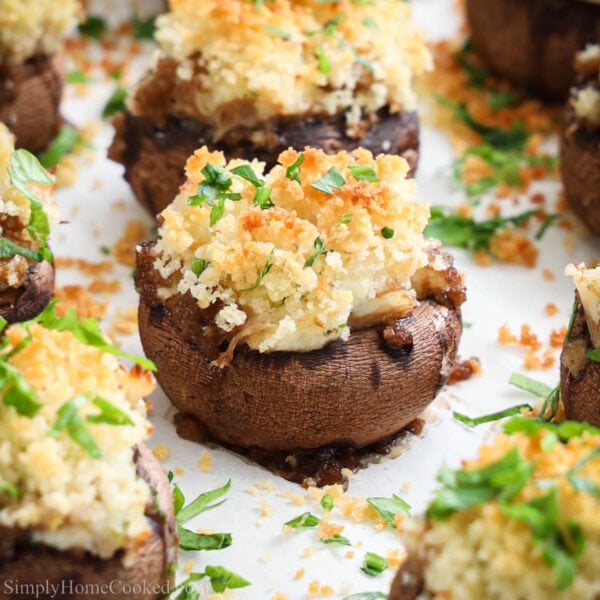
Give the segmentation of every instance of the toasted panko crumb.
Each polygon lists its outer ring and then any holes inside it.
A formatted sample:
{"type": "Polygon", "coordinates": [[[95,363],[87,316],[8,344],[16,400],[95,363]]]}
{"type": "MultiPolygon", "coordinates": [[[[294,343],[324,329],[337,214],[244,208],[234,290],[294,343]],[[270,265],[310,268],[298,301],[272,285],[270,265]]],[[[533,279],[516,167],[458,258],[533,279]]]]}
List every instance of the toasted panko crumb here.
{"type": "Polygon", "coordinates": [[[289,599],[288,595],[282,592],[277,592],[273,595],[272,600],[289,600],[289,599]]]}
{"type": "Polygon", "coordinates": [[[166,444],[160,443],[153,448],[152,452],[157,459],[157,460],[162,461],[166,460],[170,454],[170,448],[166,444]]]}
{"type": "Polygon", "coordinates": [[[297,580],[301,579],[305,574],[305,569],[303,568],[301,568],[297,570],[294,576],[294,579],[297,580]]]}
{"type": "Polygon", "coordinates": [[[55,298],[59,300],[56,310],[57,314],[62,315],[72,308],[75,310],[79,317],[84,318],[101,318],[105,316],[108,308],[108,303],[96,301],[88,289],[79,285],[66,285],[61,287],[55,287],[54,292],[55,298]]]}
{"type": "Polygon", "coordinates": [[[548,269],[543,269],[542,274],[543,278],[548,281],[551,281],[555,279],[555,274],[551,271],[548,269]]]}
{"type": "Polygon", "coordinates": [[[125,230],[122,236],[111,248],[111,253],[117,262],[125,266],[134,267],[136,263],[136,258],[135,249],[136,245],[146,237],[148,232],[148,228],[145,222],[137,220],[131,220],[126,225],[125,230]]]}
{"type": "Polygon", "coordinates": [[[553,303],[548,303],[545,307],[545,311],[548,316],[553,316],[557,314],[558,314],[559,310],[557,306],[553,303]]]}
{"type": "Polygon", "coordinates": [[[194,568],[195,564],[194,560],[190,560],[185,563],[183,568],[184,572],[188,574],[192,572],[194,568]]]}
{"type": "Polygon", "coordinates": [[[183,476],[184,472],[184,470],[183,469],[179,467],[175,467],[173,470],[176,475],[179,476],[183,476]]]}
{"type": "Polygon", "coordinates": [[[55,257],[54,261],[56,269],[61,269],[76,268],[84,274],[94,276],[102,273],[111,272],[114,268],[114,263],[111,261],[92,262],[82,258],[64,257],[55,257]]]}
{"type": "Polygon", "coordinates": [[[212,470],[213,466],[213,458],[211,454],[207,451],[203,450],[200,455],[198,465],[200,470],[204,471],[208,471],[212,470]]]}

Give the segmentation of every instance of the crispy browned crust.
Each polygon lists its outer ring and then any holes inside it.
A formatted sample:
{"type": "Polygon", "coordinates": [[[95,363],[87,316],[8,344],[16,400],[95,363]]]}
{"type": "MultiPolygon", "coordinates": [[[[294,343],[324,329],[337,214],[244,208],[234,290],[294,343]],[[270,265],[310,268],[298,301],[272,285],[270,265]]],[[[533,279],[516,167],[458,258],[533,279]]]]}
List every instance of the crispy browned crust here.
{"type": "Polygon", "coordinates": [[[413,555],[409,555],[401,565],[398,570],[392,583],[389,595],[388,600],[415,600],[423,591],[424,586],[423,575],[424,566],[421,560],[413,555]]]}
{"type": "Polygon", "coordinates": [[[10,582],[10,586],[0,585],[0,600],[21,600],[25,597],[61,600],[84,597],[90,600],[105,600],[109,598],[116,600],[154,600],[165,597],[173,583],[172,566],[176,562],[177,550],[177,541],[172,498],[166,478],[158,461],[144,445],[136,447],[135,459],[139,476],[145,479],[155,493],[153,504],[147,508],[147,515],[153,530],[152,536],[125,562],[123,553],[119,553],[109,560],[102,560],[87,553],[71,551],[62,552],[48,547],[31,543],[26,533],[0,528],[0,582],[10,582]],[[41,586],[33,589],[40,595],[25,595],[16,588],[17,583],[41,586]],[[85,592],[75,586],[87,586],[85,592]]]}
{"type": "Polygon", "coordinates": [[[561,174],[567,201],[571,208],[593,232],[600,233],[600,131],[591,130],[584,126],[576,123],[573,107],[569,105],[560,142],[561,174]]]}
{"type": "Polygon", "coordinates": [[[586,356],[586,352],[593,349],[582,305],[578,302],[578,309],[570,333],[565,340],[561,356],[561,396],[567,418],[580,421],[585,421],[600,428],[600,363],[589,360],[586,356]]]}
{"type": "Polygon", "coordinates": [[[16,146],[25,148],[34,153],[43,151],[55,137],[61,125],[61,118],[59,110],[64,80],[60,60],[57,56],[37,55],[17,66],[0,63],[0,121],[4,122],[16,137],[16,146]]]}
{"type": "Polygon", "coordinates": [[[597,43],[600,38],[600,5],[572,0],[466,0],[466,10],[474,47],[484,60],[501,75],[518,85],[522,85],[544,98],[553,101],[561,101],[566,98],[569,88],[575,77],[573,62],[575,54],[588,43],[597,43]]]}
{"type": "Polygon", "coordinates": [[[256,447],[271,450],[309,449],[328,445],[365,446],[397,432],[419,415],[434,398],[446,380],[453,363],[462,330],[459,308],[442,305],[431,299],[423,300],[410,317],[384,325],[353,331],[346,342],[338,341],[316,351],[260,353],[239,345],[230,365],[223,368],[211,366],[215,341],[209,322],[190,295],[178,296],[163,304],[156,296],[152,262],[143,251],[138,254],[136,286],[140,293],[139,328],[145,353],[157,364],[159,382],[165,392],[180,411],[195,416],[214,438],[240,447],[256,447]]]}
{"type": "Polygon", "coordinates": [[[353,138],[346,135],[346,121],[343,114],[333,116],[305,115],[275,119],[252,128],[237,126],[218,136],[210,125],[196,120],[175,115],[167,112],[179,90],[175,77],[175,63],[163,58],[153,76],[144,81],[135,98],[144,108],[144,115],[134,115],[128,111],[114,119],[116,132],[108,156],[124,165],[126,178],[141,204],[153,215],[158,214],[173,200],[185,178],[184,169],[186,160],[198,148],[204,145],[224,152],[227,158],[258,159],[267,163],[267,170],[275,165],[279,154],[290,147],[302,150],[307,146],[321,148],[330,154],[362,146],[377,154],[384,153],[399,154],[406,158],[414,172],[417,165],[419,142],[418,118],[415,112],[390,113],[386,107],[373,115],[365,125],[362,137],[353,138]]]}
{"type": "Polygon", "coordinates": [[[31,319],[41,312],[49,302],[52,296],[54,287],[54,268],[52,264],[46,261],[30,264],[24,283],[19,288],[9,288],[4,291],[0,292],[0,315],[9,323],[21,322],[31,319]]]}

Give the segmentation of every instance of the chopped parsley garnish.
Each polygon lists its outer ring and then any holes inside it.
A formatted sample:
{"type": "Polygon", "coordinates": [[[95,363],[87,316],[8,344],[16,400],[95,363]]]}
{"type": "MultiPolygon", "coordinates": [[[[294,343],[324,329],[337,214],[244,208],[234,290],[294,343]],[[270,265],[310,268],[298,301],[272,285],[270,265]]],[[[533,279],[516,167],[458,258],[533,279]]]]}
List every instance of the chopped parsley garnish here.
{"type": "Polygon", "coordinates": [[[301,152],[297,157],[296,161],[289,166],[286,170],[286,177],[291,180],[295,181],[301,185],[302,183],[300,176],[300,167],[304,161],[305,155],[301,152]]]}
{"type": "Polygon", "coordinates": [[[198,572],[192,573],[182,582],[173,588],[170,593],[171,594],[181,589],[182,590],[175,599],[178,600],[199,600],[200,594],[190,584],[206,577],[210,578],[209,579],[214,592],[221,593],[228,589],[242,588],[251,585],[247,580],[221,566],[212,566],[208,565],[204,572],[198,572]]]}
{"type": "Polygon", "coordinates": [[[334,499],[332,495],[330,494],[325,494],[321,499],[320,503],[323,509],[327,511],[331,511],[334,507],[334,499]]]}
{"type": "Polygon", "coordinates": [[[379,182],[380,180],[372,166],[364,165],[348,165],[348,170],[355,179],[359,181],[374,182],[379,182]]]}
{"type": "MultiPolygon", "coordinates": [[[[185,506],[185,497],[178,485],[174,483],[173,492],[175,518],[177,525],[180,548],[184,550],[218,550],[230,546],[233,540],[230,533],[201,534],[193,532],[182,526],[196,516],[221,505],[226,499],[215,502],[224,496],[230,488],[231,484],[230,479],[224,486],[201,494],[194,500],[185,506]]],[[[168,479],[172,480],[172,473],[168,479]]]]}
{"type": "Polygon", "coordinates": [[[504,184],[514,187],[521,187],[523,182],[521,172],[522,166],[543,166],[548,170],[554,169],[558,158],[547,155],[538,156],[495,148],[488,144],[483,144],[467,150],[459,159],[455,160],[453,166],[454,178],[458,183],[462,183],[461,175],[463,166],[468,158],[472,156],[482,159],[491,169],[492,173],[465,185],[465,191],[470,197],[479,196],[499,185],[504,184]]]}
{"type": "Polygon", "coordinates": [[[542,239],[547,230],[557,221],[562,217],[558,214],[551,214],[546,217],[544,221],[541,225],[538,230],[534,235],[534,239],[538,241],[542,239]]]}
{"type": "Polygon", "coordinates": [[[100,253],[106,256],[108,256],[111,254],[111,250],[110,247],[103,245],[104,246],[100,246],[100,253]]]}
{"type": "Polygon", "coordinates": [[[488,105],[491,110],[495,111],[514,105],[516,102],[516,97],[511,91],[507,90],[497,90],[493,91],[489,91],[488,105]]]}
{"type": "Polygon", "coordinates": [[[57,135],[46,150],[40,155],[39,159],[42,166],[47,169],[52,169],[67,155],[72,152],[76,145],[82,141],[82,135],[73,127],[66,125],[59,130],[57,135]]]}
{"type": "Polygon", "coordinates": [[[263,187],[264,181],[257,176],[254,171],[250,165],[242,165],[232,168],[231,172],[236,175],[251,183],[255,188],[263,187]]]}
{"type": "Polygon", "coordinates": [[[426,518],[441,521],[447,520],[455,512],[495,499],[502,501],[508,501],[517,495],[529,480],[534,466],[523,458],[518,448],[514,448],[498,461],[479,469],[464,469],[454,471],[446,467],[442,468],[438,475],[438,480],[442,485],[435,498],[426,511],[426,518]]]}
{"type": "Polygon", "coordinates": [[[9,495],[14,498],[19,498],[21,494],[20,490],[12,484],[8,482],[0,480],[0,494],[5,493],[9,495]]]}
{"type": "Polygon", "coordinates": [[[312,187],[329,195],[333,195],[333,190],[341,188],[346,182],[343,176],[336,167],[331,167],[323,177],[312,183],[312,187]]]}
{"type": "Polygon", "coordinates": [[[107,23],[103,18],[97,15],[89,15],[86,20],[78,25],[78,31],[84,36],[95,39],[99,39],[103,36],[107,29],[107,23]]]}
{"type": "Polygon", "coordinates": [[[456,104],[444,97],[435,94],[435,98],[442,104],[451,110],[456,120],[460,121],[466,125],[473,131],[481,136],[484,143],[494,148],[502,150],[522,150],[529,134],[520,121],[515,122],[510,129],[490,127],[479,122],[470,114],[465,104],[456,104]]]}
{"type": "Polygon", "coordinates": [[[394,493],[391,498],[377,497],[367,498],[368,503],[385,521],[390,527],[395,527],[395,520],[398,514],[403,514],[410,515],[411,506],[405,501],[394,493]]]}
{"type": "Polygon", "coordinates": [[[342,600],[387,600],[388,595],[382,592],[361,592],[354,594],[347,596],[342,600]]]}
{"type": "Polygon", "coordinates": [[[385,227],[381,229],[381,235],[386,239],[390,239],[394,236],[395,232],[394,230],[388,227],[385,227]]]}
{"type": "Polygon", "coordinates": [[[501,510],[509,518],[523,522],[531,529],[535,545],[540,552],[545,563],[554,568],[556,577],[556,586],[558,590],[564,590],[573,583],[576,573],[576,560],[583,552],[585,548],[585,537],[582,529],[577,523],[570,521],[559,523],[558,490],[553,488],[546,496],[539,496],[528,502],[513,504],[501,504],[501,510]]]}
{"type": "Polygon", "coordinates": [[[37,394],[21,374],[20,371],[8,363],[5,356],[0,356],[0,388],[4,391],[2,399],[3,403],[7,406],[12,406],[20,415],[31,418],[35,416],[42,407],[37,394]]]}
{"type": "Polygon", "coordinates": [[[587,351],[586,356],[588,359],[594,362],[600,362],[600,349],[595,349],[587,351]]]}
{"type": "Polygon", "coordinates": [[[315,527],[319,525],[320,519],[309,512],[306,512],[284,523],[284,525],[292,529],[305,528],[315,527]]]}
{"type": "Polygon", "coordinates": [[[493,72],[488,67],[477,65],[472,60],[472,52],[473,48],[471,39],[467,38],[462,48],[454,54],[455,61],[465,70],[468,75],[470,86],[478,89],[482,89],[486,81],[493,72]]]}
{"type": "Polygon", "coordinates": [[[17,149],[10,155],[8,171],[10,182],[30,201],[30,219],[27,230],[33,240],[40,240],[40,246],[37,252],[37,261],[45,260],[52,261],[52,255],[46,244],[50,231],[50,225],[42,202],[29,186],[33,184],[48,186],[53,184],[53,180],[44,169],[36,157],[25,149],[17,149]]]}
{"type": "Polygon", "coordinates": [[[252,291],[258,288],[261,283],[263,278],[267,275],[272,267],[272,262],[275,250],[275,248],[272,248],[263,267],[257,277],[256,281],[252,286],[239,290],[243,292],[252,291]]]}
{"type": "Polygon", "coordinates": [[[318,257],[332,251],[331,249],[326,249],[323,241],[320,237],[316,237],[314,241],[313,246],[316,252],[310,256],[305,262],[304,267],[312,267],[318,257]]]}
{"type": "Polygon", "coordinates": [[[276,27],[269,24],[264,25],[266,31],[275,36],[286,40],[290,40],[293,36],[288,32],[284,31],[276,27]]]}
{"type": "Polygon", "coordinates": [[[100,410],[99,414],[86,415],[86,421],[97,424],[104,424],[116,426],[134,425],[134,423],[130,417],[111,403],[101,397],[96,396],[92,400],[93,405],[100,410]]]}
{"type": "Polygon", "coordinates": [[[210,261],[203,259],[193,258],[191,264],[191,269],[194,274],[198,277],[204,272],[210,263],[210,261]]]}
{"type": "Polygon", "coordinates": [[[10,258],[19,255],[31,260],[38,262],[41,260],[39,253],[35,251],[19,246],[7,238],[0,238],[0,258],[10,258]]]}
{"type": "Polygon", "coordinates": [[[342,224],[348,224],[352,221],[353,213],[346,213],[341,217],[340,222],[342,224]]]}
{"type": "Polygon", "coordinates": [[[83,71],[79,70],[72,70],[66,75],[66,79],[68,83],[75,84],[84,84],[88,82],[88,77],[83,71]]]}
{"type": "Polygon", "coordinates": [[[156,16],[154,15],[144,19],[134,18],[133,23],[133,35],[135,39],[140,40],[151,40],[154,38],[154,34],[156,30],[156,16]]]}
{"type": "Polygon", "coordinates": [[[521,433],[530,437],[535,437],[542,431],[548,431],[558,440],[562,442],[566,442],[571,439],[581,437],[583,433],[589,433],[593,435],[600,435],[600,428],[596,428],[584,422],[570,421],[563,421],[559,423],[552,423],[540,420],[517,416],[504,423],[503,430],[506,434],[521,433]]]}
{"type": "Polygon", "coordinates": [[[560,385],[552,388],[542,383],[532,379],[522,374],[513,373],[509,379],[509,383],[534,395],[539,398],[544,398],[544,403],[540,411],[540,419],[548,421],[553,420],[559,408],[560,396],[560,385]]]}
{"type": "Polygon", "coordinates": [[[232,169],[231,172],[251,183],[257,191],[253,200],[253,204],[258,206],[264,210],[274,206],[270,199],[271,192],[271,188],[264,187],[264,181],[257,176],[250,165],[241,165],[232,169]]]}
{"type": "Polygon", "coordinates": [[[584,457],[577,462],[574,466],[570,468],[566,476],[568,480],[577,491],[591,493],[600,499],[600,487],[593,481],[589,478],[575,474],[591,461],[599,457],[600,457],[600,447],[597,447],[592,450],[584,457]]]}
{"type": "Polygon", "coordinates": [[[435,238],[448,245],[464,248],[474,252],[481,250],[489,250],[491,242],[497,231],[513,226],[518,226],[524,224],[534,215],[536,211],[527,211],[513,217],[503,217],[497,216],[487,220],[476,222],[473,218],[460,216],[450,208],[442,207],[432,207],[430,220],[424,231],[425,236],[435,238]]]}
{"type": "MultiPolygon", "coordinates": [[[[227,494],[231,486],[231,480],[228,480],[226,484],[217,489],[202,493],[194,500],[186,506],[180,505],[176,513],[175,518],[178,523],[185,523],[199,514],[215,508],[224,503],[226,499],[215,502],[227,494]]],[[[185,497],[182,501],[185,502],[185,497]]]]}
{"type": "Polygon", "coordinates": [[[335,534],[334,536],[327,538],[321,538],[320,542],[327,544],[337,544],[347,546],[352,546],[351,542],[345,537],[339,534],[335,534]]]}
{"type": "Polygon", "coordinates": [[[456,411],[453,411],[453,417],[458,421],[470,427],[474,427],[484,423],[496,421],[503,418],[520,414],[523,409],[533,410],[532,408],[528,403],[524,403],[496,412],[492,413],[475,418],[469,417],[456,411]]]}
{"type": "Polygon", "coordinates": [[[375,576],[383,572],[388,568],[388,564],[387,560],[383,557],[375,553],[367,552],[365,556],[364,562],[361,568],[363,572],[370,576],[375,576]]]}
{"type": "Polygon", "coordinates": [[[373,18],[370,17],[363,19],[362,24],[366,27],[373,28],[377,28],[377,24],[373,18]]]}
{"type": "Polygon", "coordinates": [[[85,425],[84,421],[79,414],[79,409],[89,401],[89,397],[83,394],[81,394],[63,404],[57,413],[57,420],[48,432],[48,435],[55,437],[65,430],[72,440],[86,451],[90,457],[96,459],[100,458],[104,455],[85,425]]]}
{"type": "Polygon", "coordinates": [[[70,331],[76,339],[82,343],[95,347],[103,352],[132,361],[147,370],[155,371],[156,367],[153,362],[146,358],[124,352],[107,342],[100,328],[97,320],[90,318],[79,318],[72,308],[61,317],[56,314],[56,307],[57,301],[52,301],[38,316],[22,324],[26,327],[33,323],[38,323],[47,329],[61,331],[70,331]]]}
{"type": "Polygon", "coordinates": [[[102,113],[103,117],[110,117],[116,114],[125,110],[125,101],[127,97],[127,90],[119,86],[111,95],[106,103],[102,113]]]}
{"type": "Polygon", "coordinates": [[[321,47],[317,47],[315,50],[315,55],[318,60],[318,69],[321,73],[325,74],[329,74],[332,69],[331,65],[325,53],[321,47]]]}
{"type": "Polygon", "coordinates": [[[229,192],[232,182],[228,172],[223,167],[207,164],[201,169],[201,173],[205,176],[204,180],[198,184],[198,194],[188,198],[188,205],[193,206],[199,206],[205,203],[211,207],[210,216],[209,218],[211,227],[215,225],[222,217],[224,213],[224,203],[226,199],[238,202],[241,198],[241,194],[229,192]]]}

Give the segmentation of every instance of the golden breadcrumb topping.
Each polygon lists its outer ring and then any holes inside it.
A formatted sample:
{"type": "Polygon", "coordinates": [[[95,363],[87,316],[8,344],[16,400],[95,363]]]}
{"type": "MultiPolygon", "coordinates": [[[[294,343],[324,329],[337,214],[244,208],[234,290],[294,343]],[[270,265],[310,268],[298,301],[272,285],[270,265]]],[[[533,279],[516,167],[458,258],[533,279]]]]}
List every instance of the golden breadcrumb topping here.
{"type": "Polygon", "coordinates": [[[214,318],[217,326],[225,332],[233,332],[249,346],[264,353],[277,350],[308,351],[349,335],[349,326],[362,326],[381,321],[384,316],[405,316],[417,303],[410,276],[427,263],[426,243],[422,233],[429,215],[428,206],[415,202],[415,181],[407,178],[408,166],[402,157],[387,155],[374,156],[364,149],[330,155],[308,147],[301,153],[290,149],[280,154],[279,163],[263,178],[263,163],[232,160],[227,166],[222,153],[201,148],[187,161],[187,181],[172,204],[161,213],[155,265],[165,282],[159,293],[164,298],[189,292],[202,310],[214,304],[221,307],[214,318]],[[215,192],[205,178],[216,165],[218,170],[224,196],[211,199],[215,192]],[[257,180],[255,184],[232,171],[250,167],[257,180]],[[267,194],[268,203],[257,204],[267,194]]]}
{"type": "Polygon", "coordinates": [[[591,129],[596,129],[600,128],[600,89],[598,89],[598,77],[600,73],[600,45],[588,45],[585,49],[576,55],[575,66],[578,72],[584,76],[593,76],[588,85],[582,87],[576,91],[575,96],[572,100],[577,121],[591,129]]]}
{"type": "Polygon", "coordinates": [[[118,549],[132,547],[151,534],[144,513],[151,494],[147,484],[137,476],[133,458],[133,446],[149,437],[151,426],[146,419],[143,397],[154,388],[154,377],[138,367],[128,370],[113,356],[77,340],[70,331],[49,330],[36,323],[27,328],[12,325],[7,332],[8,345],[3,348],[0,366],[3,374],[17,372],[20,381],[34,390],[41,408],[34,416],[20,414],[9,396],[17,384],[5,385],[0,398],[0,526],[30,531],[35,541],[60,549],[83,549],[105,558],[112,556],[118,549]],[[51,434],[66,403],[84,394],[87,399],[77,410],[78,418],[101,452],[102,457],[94,458],[75,439],[67,427],[51,434]],[[119,425],[88,421],[88,417],[100,413],[93,400],[99,397],[129,417],[131,424],[119,425]],[[7,484],[12,486],[12,496],[6,489],[7,484]]]}
{"type": "MultiPolygon", "coordinates": [[[[387,105],[394,112],[415,107],[412,78],[430,67],[431,61],[423,36],[412,28],[410,4],[393,0],[321,2],[317,0],[274,0],[262,2],[247,0],[172,0],[170,12],[158,18],[156,38],[164,55],[178,62],[178,79],[192,84],[180,90],[186,97],[177,99],[176,110],[210,124],[219,132],[235,124],[250,126],[273,117],[290,115],[347,113],[350,124],[359,122],[363,113],[372,113],[387,105]]],[[[131,108],[136,113],[135,101],[131,108]]]]}
{"type": "Polygon", "coordinates": [[[51,54],[58,51],[67,32],[75,26],[82,10],[79,0],[0,0],[0,55],[3,61],[15,64],[20,63],[37,54],[51,54]]]}
{"type": "MultiPolygon", "coordinates": [[[[27,250],[37,251],[40,246],[41,240],[40,236],[33,237],[28,229],[31,219],[31,201],[12,184],[8,170],[11,156],[14,152],[14,138],[4,124],[0,123],[0,236],[7,239],[18,246],[27,250]]],[[[23,255],[15,254],[14,256],[0,259],[0,291],[9,287],[18,288],[24,281],[29,267],[32,261],[23,255]]],[[[58,209],[53,195],[54,185],[34,185],[30,186],[43,206],[43,209],[47,216],[50,229],[54,228],[58,223],[59,217],[58,209]]]]}
{"type": "MultiPolygon", "coordinates": [[[[549,521],[545,525],[538,516],[537,538],[530,525],[520,518],[509,516],[496,498],[455,512],[446,520],[414,520],[407,524],[405,540],[410,550],[425,561],[425,581],[430,597],[448,600],[478,600],[483,597],[504,600],[526,599],[537,600],[583,600],[597,597],[600,589],[597,566],[600,555],[599,499],[594,492],[580,489],[569,478],[570,474],[584,480],[591,486],[600,486],[600,459],[597,453],[600,446],[600,435],[587,433],[561,444],[550,431],[543,430],[530,437],[520,433],[510,435],[500,434],[488,445],[482,447],[476,459],[465,462],[465,468],[471,470],[489,467],[517,448],[521,456],[531,467],[531,474],[525,486],[507,505],[520,507],[533,500],[532,510],[520,509],[524,519],[534,512],[537,499],[557,492],[557,514],[548,509],[544,513],[549,521]],[[541,539],[546,531],[557,524],[568,538],[567,547],[575,556],[575,572],[570,583],[560,591],[557,581],[560,571],[565,578],[566,564],[551,566],[542,556],[543,547],[551,555],[561,544],[549,535],[545,546],[541,539]],[[585,542],[580,554],[569,545],[576,543],[567,532],[569,526],[580,531],[585,542]]],[[[508,480],[498,478],[498,485],[508,484],[508,480]]],[[[517,476],[517,468],[511,472],[517,476]]]]}
{"type": "Polygon", "coordinates": [[[586,320],[594,348],[600,348],[600,268],[587,268],[584,263],[579,263],[578,265],[570,264],[565,268],[565,274],[572,277],[579,295],[579,298],[582,303],[586,320]]]}

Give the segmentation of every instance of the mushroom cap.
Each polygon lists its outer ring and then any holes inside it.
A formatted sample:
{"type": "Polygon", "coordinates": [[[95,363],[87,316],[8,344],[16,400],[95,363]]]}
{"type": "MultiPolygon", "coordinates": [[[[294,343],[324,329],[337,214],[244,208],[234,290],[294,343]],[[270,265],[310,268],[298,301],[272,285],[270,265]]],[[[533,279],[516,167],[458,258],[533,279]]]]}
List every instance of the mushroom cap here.
{"type": "Polygon", "coordinates": [[[9,323],[26,321],[38,315],[46,306],[52,297],[54,285],[54,268],[52,264],[46,261],[30,264],[25,280],[19,288],[9,288],[0,294],[0,315],[9,323]]]}
{"type": "MultiPolygon", "coordinates": [[[[178,546],[172,496],[168,482],[161,466],[153,455],[142,443],[136,448],[134,456],[138,473],[150,486],[155,504],[147,507],[146,514],[152,529],[152,535],[131,553],[119,552],[110,559],[105,560],[81,551],[61,551],[39,544],[30,544],[27,539],[27,533],[0,528],[0,580],[42,587],[33,588],[49,590],[50,594],[38,597],[63,599],[78,596],[75,586],[87,586],[85,597],[94,600],[100,600],[109,596],[114,599],[153,600],[167,596],[174,579],[170,567],[176,560],[178,546]],[[55,597],[51,595],[55,589],[61,590],[55,597]]],[[[0,589],[0,600],[8,600],[14,597],[7,587],[3,585],[0,589]]]]}
{"type": "Polygon", "coordinates": [[[596,427],[600,427],[600,362],[593,361],[586,357],[586,353],[593,349],[582,305],[579,303],[569,335],[565,340],[560,358],[561,370],[561,396],[564,406],[566,417],[573,420],[585,421],[596,427]]]}
{"type": "Polygon", "coordinates": [[[180,411],[195,416],[214,438],[234,445],[275,450],[306,449],[339,444],[363,447],[398,431],[419,415],[434,398],[447,379],[453,363],[462,330],[460,309],[442,305],[431,299],[422,300],[410,316],[388,325],[406,341],[395,346],[393,341],[386,342],[386,326],[370,327],[353,331],[346,342],[337,341],[321,349],[304,353],[296,352],[260,353],[241,345],[237,348],[231,364],[223,368],[215,367],[199,341],[200,336],[191,341],[182,334],[183,324],[163,305],[149,307],[141,297],[139,313],[140,332],[145,352],[158,366],[157,378],[166,394],[180,411]]]}
{"type": "Polygon", "coordinates": [[[573,56],[588,43],[600,40],[600,4],[570,0],[559,0],[551,2],[539,2],[535,0],[466,0],[466,11],[474,47],[485,62],[501,75],[518,85],[526,85],[542,97],[554,101],[564,100],[575,77],[573,56]]]}

